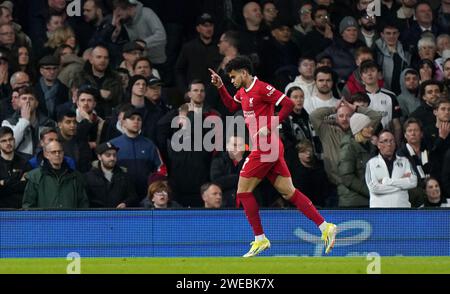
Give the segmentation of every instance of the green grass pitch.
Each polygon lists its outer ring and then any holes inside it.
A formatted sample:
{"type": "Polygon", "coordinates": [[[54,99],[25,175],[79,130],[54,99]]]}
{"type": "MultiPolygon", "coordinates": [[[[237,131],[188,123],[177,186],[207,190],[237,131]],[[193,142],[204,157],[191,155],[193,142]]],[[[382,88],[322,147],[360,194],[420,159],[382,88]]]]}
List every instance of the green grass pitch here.
{"type": "MultiPolygon", "coordinates": [[[[98,273],[113,274],[199,274],[305,274],[313,273],[366,274],[367,268],[371,261],[363,257],[257,257],[248,259],[240,258],[233,258],[215,257],[211,258],[81,258],[81,274],[94,274],[98,273]]],[[[420,273],[432,274],[437,273],[450,273],[450,257],[381,257],[381,273],[388,274],[403,273],[401,274],[420,273]]],[[[0,273],[40,273],[65,274],[70,261],[63,259],[0,259],[0,273]]]]}

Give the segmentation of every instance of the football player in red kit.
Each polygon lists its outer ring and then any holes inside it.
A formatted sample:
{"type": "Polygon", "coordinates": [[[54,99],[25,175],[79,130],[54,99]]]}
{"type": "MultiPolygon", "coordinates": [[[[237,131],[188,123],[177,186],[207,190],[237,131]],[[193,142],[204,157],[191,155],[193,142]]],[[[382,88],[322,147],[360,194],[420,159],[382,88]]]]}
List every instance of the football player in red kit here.
{"type": "Polygon", "coordinates": [[[317,225],[322,233],[322,238],[325,243],[325,253],[329,253],[334,246],[337,229],[336,225],[326,222],[316,209],[308,198],[293,186],[292,179],[284,158],[284,147],[276,132],[278,125],[292,112],[293,104],[289,98],[272,86],[259,80],[252,75],[253,69],[250,59],[243,56],[238,56],[227,64],[225,69],[234,85],[238,90],[235,96],[232,98],[224,86],[220,76],[211,69],[211,83],[218,88],[221,99],[230,112],[234,112],[242,108],[244,115],[245,122],[249,130],[253,145],[252,149],[241,170],[238,185],[237,196],[237,202],[242,205],[255,236],[255,241],[251,243],[251,249],[242,257],[252,257],[269,248],[271,243],[264,234],[260,218],[258,205],[253,194],[254,190],[264,177],[268,178],[281,195],[296,206],[300,211],[317,225]],[[282,106],[279,115],[275,118],[274,111],[276,106],[282,106]],[[264,143],[272,148],[267,148],[264,143]],[[275,156],[272,155],[275,148],[275,156]]]}

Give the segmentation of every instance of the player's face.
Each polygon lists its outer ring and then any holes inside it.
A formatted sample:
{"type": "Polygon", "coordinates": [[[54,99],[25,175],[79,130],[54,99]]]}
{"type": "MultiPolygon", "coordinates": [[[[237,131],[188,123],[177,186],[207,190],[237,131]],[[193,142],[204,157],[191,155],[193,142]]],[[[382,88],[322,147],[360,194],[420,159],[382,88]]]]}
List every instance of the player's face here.
{"type": "Polygon", "coordinates": [[[244,86],[244,77],[245,73],[244,71],[240,71],[232,70],[229,74],[229,76],[234,87],[238,89],[244,86]]]}

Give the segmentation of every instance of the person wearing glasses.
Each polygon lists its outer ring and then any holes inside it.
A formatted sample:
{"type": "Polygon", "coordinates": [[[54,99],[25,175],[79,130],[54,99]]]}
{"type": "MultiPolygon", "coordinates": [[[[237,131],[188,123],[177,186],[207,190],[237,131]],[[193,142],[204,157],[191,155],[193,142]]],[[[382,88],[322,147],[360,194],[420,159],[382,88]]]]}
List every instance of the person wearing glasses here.
{"type": "Polygon", "coordinates": [[[408,190],[415,188],[417,185],[417,177],[413,170],[409,161],[407,158],[396,155],[396,145],[394,135],[390,130],[382,130],[379,135],[377,146],[379,150],[379,154],[368,161],[365,174],[366,183],[368,187],[370,195],[370,208],[410,208],[411,204],[409,200],[408,190]]]}
{"type": "Polygon", "coordinates": [[[300,22],[293,26],[292,35],[292,40],[300,49],[304,44],[304,39],[306,36],[306,34],[312,31],[314,23],[312,17],[312,4],[309,2],[305,2],[298,11],[296,19],[300,22]]]}
{"type": "Polygon", "coordinates": [[[28,181],[24,192],[22,208],[67,209],[85,208],[89,207],[89,201],[85,189],[85,181],[82,174],[77,171],[70,168],[64,160],[64,152],[62,144],[58,141],[53,141],[44,147],[44,160],[42,165],[38,168],[33,170],[25,176],[28,181]]]}

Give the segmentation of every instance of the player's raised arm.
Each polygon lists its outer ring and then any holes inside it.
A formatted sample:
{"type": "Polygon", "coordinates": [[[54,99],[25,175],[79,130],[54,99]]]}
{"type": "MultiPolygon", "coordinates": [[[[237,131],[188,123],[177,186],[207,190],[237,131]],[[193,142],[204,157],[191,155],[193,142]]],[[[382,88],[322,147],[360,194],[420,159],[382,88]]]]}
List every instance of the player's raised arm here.
{"type": "Polygon", "coordinates": [[[230,112],[234,113],[235,112],[241,108],[240,104],[235,101],[228,92],[226,88],[223,84],[221,77],[213,70],[210,68],[208,68],[211,74],[211,82],[214,86],[218,88],[221,99],[223,103],[227,108],[230,112]]]}

